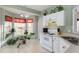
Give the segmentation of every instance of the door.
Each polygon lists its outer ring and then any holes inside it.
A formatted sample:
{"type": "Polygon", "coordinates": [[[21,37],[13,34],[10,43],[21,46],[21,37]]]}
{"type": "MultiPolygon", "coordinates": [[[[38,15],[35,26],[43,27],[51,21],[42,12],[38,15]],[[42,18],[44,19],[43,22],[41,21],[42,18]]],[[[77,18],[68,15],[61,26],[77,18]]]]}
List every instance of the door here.
{"type": "Polygon", "coordinates": [[[53,50],[55,53],[59,53],[60,51],[59,52],[60,44],[59,46],[60,41],[59,43],[59,38],[55,36],[53,38],[53,50]]]}

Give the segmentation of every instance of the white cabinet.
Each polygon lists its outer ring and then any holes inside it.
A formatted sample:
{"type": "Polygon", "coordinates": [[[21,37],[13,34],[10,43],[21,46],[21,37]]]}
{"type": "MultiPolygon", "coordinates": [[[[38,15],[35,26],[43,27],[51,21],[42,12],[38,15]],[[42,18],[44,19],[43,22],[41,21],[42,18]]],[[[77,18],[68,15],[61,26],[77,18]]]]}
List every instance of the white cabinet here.
{"type": "Polygon", "coordinates": [[[54,14],[51,14],[47,17],[50,17],[48,18],[54,21],[57,21],[57,13],[52,13],[54,14]]]}
{"type": "Polygon", "coordinates": [[[51,36],[49,35],[43,35],[41,41],[40,42],[42,47],[46,49],[51,52],[53,52],[53,45],[52,47],[53,44],[52,43],[53,41],[51,36]]]}
{"type": "Polygon", "coordinates": [[[61,12],[57,12],[57,25],[60,26],[64,26],[64,22],[65,24],[64,19],[65,21],[64,17],[65,13],[64,15],[64,11],[59,11],[61,12]]]}
{"type": "Polygon", "coordinates": [[[70,46],[70,45],[67,41],[62,38],[60,38],[60,51],[61,53],[66,52],[66,51],[70,46]]]}
{"type": "Polygon", "coordinates": [[[59,46],[59,41],[58,37],[54,36],[53,39],[53,52],[57,53],[60,52],[59,50],[60,44],[59,46]]]}
{"type": "Polygon", "coordinates": [[[63,38],[54,36],[53,39],[53,52],[58,53],[62,53],[66,52],[66,51],[70,46],[70,44],[64,39],[63,38]]]}
{"type": "Polygon", "coordinates": [[[43,27],[48,26],[48,22],[49,18],[48,16],[43,16],[43,27]]]}
{"type": "Polygon", "coordinates": [[[65,12],[64,11],[60,11],[60,12],[49,14],[51,15],[43,16],[43,24],[44,26],[48,26],[48,22],[51,18],[52,21],[56,21],[58,27],[59,26],[64,26],[64,22],[65,18],[64,19],[65,12]]]}
{"type": "Polygon", "coordinates": [[[69,47],[70,47],[70,43],[64,39],[60,37],[56,36],[44,35],[41,37],[40,44],[41,46],[46,49],[50,52],[58,53],[62,53],[66,52],[69,47]]]}

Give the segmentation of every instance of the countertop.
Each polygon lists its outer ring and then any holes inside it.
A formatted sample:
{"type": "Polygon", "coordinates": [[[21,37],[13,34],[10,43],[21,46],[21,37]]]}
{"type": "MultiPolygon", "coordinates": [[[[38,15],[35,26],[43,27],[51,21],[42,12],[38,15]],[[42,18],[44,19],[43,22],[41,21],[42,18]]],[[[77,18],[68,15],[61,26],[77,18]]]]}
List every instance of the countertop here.
{"type": "Polygon", "coordinates": [[[79,34],[75,33],[64,33],[60,35],[57,36],[64,37],[71,37],[79,39],[79,34]]]}
{"type": "Polygon", "coordinates": [[[54,35],[46,34],[45,35],[53,37],[57,37],[62,38],[67,42],[77,45],[79,45],[79,34],[75,33],[62,33],[61,35],[55,34],[54,35]]]}
{"type": "Polygon", "coordinates": [[[48,34],[43,34],[45,35],[54,36],[65,37],[71,37],[79,39],[79,34],[75,33],[65,33],[65,32],[59,35],[57,34],[52,35],[48,34]]]}

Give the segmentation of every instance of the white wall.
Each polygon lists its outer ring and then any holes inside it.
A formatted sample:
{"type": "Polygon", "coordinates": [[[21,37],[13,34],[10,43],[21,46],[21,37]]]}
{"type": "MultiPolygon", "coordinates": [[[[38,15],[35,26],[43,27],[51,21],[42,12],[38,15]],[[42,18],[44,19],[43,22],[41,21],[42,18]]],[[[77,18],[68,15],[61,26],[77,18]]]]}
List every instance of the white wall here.
{"type": "Polygon", "coordinates": [[[35,39],[38,39],[38,17],[36,16],[34,17],[33,18],[33,31],[35,34],[35,39]]]}
{"type": "Polygon", "coordinates": [[[40,39],[42,35],[42,34],[43,22],[42,16],[39,16],[38,23],[38,39],[40,39]]]}

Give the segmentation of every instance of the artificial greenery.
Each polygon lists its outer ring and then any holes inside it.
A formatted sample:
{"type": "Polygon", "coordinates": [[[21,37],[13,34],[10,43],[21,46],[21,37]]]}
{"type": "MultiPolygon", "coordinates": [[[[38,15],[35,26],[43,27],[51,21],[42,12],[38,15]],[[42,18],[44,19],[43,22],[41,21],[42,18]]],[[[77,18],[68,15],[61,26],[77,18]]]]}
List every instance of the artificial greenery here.
{"type": "Polygon", "coordinates": [[[8,46],[9,45],[13,45],[18,41],[14,39],[10,39],[6,42],[8,46]]]}
{"type": "Polygon", "coordinates": [[[28,34],[27,30],[23,33],[27,35],[28,34]]]}
{"type": "Polygon", "coordinates": [[[20,35],[20,36],[9,39],[6,43],[8,44],[6,45],[12,45],[16,44],[17,41],[21,41],[23,43],[18,43],[17,48],[18,46],[18,49],[21,44],[25,44],[26,43],[26,39],[30,40],[31,38],[35,33],[31,33],[25,32],[24,35],[20,35]]]}
{"type": "Polygon", "coordinates": [[[17,48],[19,48],[21,44],[19,43],[17,46],[17,48]]]}
{"type": "Polygon", "coordinates": [[[60,6],[55,6],[57,7],[50,11],[53,13],[59,12],[63,10],[64,10],[63,6],[59,5],[60,6]]]}
{"type": "Polygon", "coordinates": [[[6,34],[5,38],[8,38],[11,34],[15,32],[15,29],[13,27],[10,32],[6,34]]]}
{"type": "MultiPolygon", "coordinates": [[[[60,6],[57,6],[53,9],[51,9],[50,14],[53,13],[59,12],[63,10],[64,10],[63,6],[59,5],[60,6]]],[[[45,10],[44,15],[45,17],[48,13],[47,10],[45,10]]]]}
{"type": "Polygon", "coordinates": [[[63,6],[60,5],[56,7],[58,10],[58,12],[64,10],[63,6]]]}
{"type": "Polygon", "coordinates": [[[6,34],[5,38],[8,38],[11,34],[12,33],[7,33],[9,34],[6,34]]]}
{"type": "Polygon", "coordinates": [[[36,33],[30,33],[30,35],[34,35],[36,33]]]}
{"type": "Polygon", "coordinates": [[[13,27],[10,32],[13,33],[15,32],[15,29],[13,27]]]}
{"type": "MultiPolygon", "coordinates": [[[[22,36],[19,36],[19,40],[23,43],[22,44],[24,44],[26,43],[26,39],[30,40],[31,38],[35,33],[29,33],[28,32],[24,33],[26,35],[22,36]]],[[[21,44],[21,43],[20,42],[17,46],[17,48],[19,48],[21,44]]]]}

